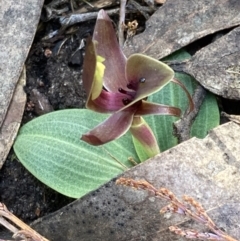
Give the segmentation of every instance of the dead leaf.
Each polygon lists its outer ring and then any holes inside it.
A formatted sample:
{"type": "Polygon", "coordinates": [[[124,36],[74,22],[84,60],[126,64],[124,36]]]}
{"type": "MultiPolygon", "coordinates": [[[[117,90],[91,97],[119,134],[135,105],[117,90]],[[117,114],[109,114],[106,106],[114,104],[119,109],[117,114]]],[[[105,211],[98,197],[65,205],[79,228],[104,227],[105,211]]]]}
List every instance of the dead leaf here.
{"type": "MultiPolygon", "coordinates": [[[[13,232],[13,238],[17,240],[27,241],[50,241],[43,237],[17,217],[10,211],[7,208],[3,203],[0,203],[0,224],[6,227],[9,231],[13,232]],[[11,222],[11,223],[9,222],[10,220],[11,222]]],[[[5,241],[3,240],[1,239],[1,241],[5,241]]]]}
{"type": "Polygon", "coordinates": [[[195,77],[196,80],[207,89],[215,94],[220,95],[226,98],[233,99],[240,99],[240,28],[239,26],[226,35],[216,40],[216,41],[197,52],[183,67],[183,71],[195,77]]]}
{"type": "Polygon", "coordinates": [[[26,73],[25,66],[24,68],[21,75],[13,95],[13,98],[9,106],[8,111],[0,129],[0,170],[11,148],[16,136],[21,123],[23,113],[26,102],[26,94],[23,89],[26,83],[26,73]]]}
{"type": "Polygon", "coordinates": [[[220,30],[236,26],[240,24],[240,5],[238,0],[224,0],[214,1],[210,0],[194,1],[169,0],[154,13],[146,23],[146,28],[144,32],[135,36],[127,42],[123,52],[128,56],[134,53],[143,53],[157,59],[160,59],[185,46],[196,40],[220,30]]]}
{"type": "MultiPolygon", "coordinates": [[[[146,180],[156,187],[165,187],[175,193],[179,198],[185,194],[192,197],[202,204],[216,224],[219,227],[235,238],[240,239],[240,231],[239,227],[240,219],[240,195],[238,191],[240,180],[240,158],[239,154],[240,142],[240,126],[231,122],[216,128],[203,140],[193,138],[131,169],[121,176],[137,179],[146,180]]],[[[165,201],[158,199],[144,191],[137,191],[127,187],[120,186],[116,186],[114,179],[97,190],[63,208],[57,212],[37,221],[33,226],[37,231],[48,238],[52,241],[71,241],[80,239],[86,241],[98,240],[139,241],[144,240],[163,241],[186,240],[168,231],[168,227],[175,225],[186,228],[192,228],[199,230],[200,227],[186,219],[184,221],[180,215],[164,216],[159,214],[159,210],[167,204],[165,201]]]]}
{"type": "Polygon", "coordinates": [[[35,0],[17,1],[11,0],[6,2],[0,6],[0,32],[1,36],[0,41],[0,73],[1,71],[0,79],[0,126],[2,125],[3,121],[8,110],[8,107],[11,101],[14,90],[17,83],[19,79],[23,66],[28,54],[29,49],[33,40],[39,19],[43,2],[43,0],[35,0]]]}

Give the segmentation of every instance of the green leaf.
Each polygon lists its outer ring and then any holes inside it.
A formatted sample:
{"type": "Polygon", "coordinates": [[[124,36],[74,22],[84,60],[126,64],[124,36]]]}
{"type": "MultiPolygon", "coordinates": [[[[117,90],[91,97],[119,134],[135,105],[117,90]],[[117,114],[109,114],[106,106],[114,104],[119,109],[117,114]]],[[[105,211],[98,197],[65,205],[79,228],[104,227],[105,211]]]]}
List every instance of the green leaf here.
{"type": "Polygon", "coordinates": [[[63,194],[74,198],[78,198],[95,189],[119,174],[126,170],[118,161],[128,167],[132,166],[127,157],[132,157],[136,160],[138,160],[132,141],[131,135],[127,134],[115,141],[99,147],[92,146],[80,140],[81,135],[85,133],[108,117],[108,115],[98,114],[86,109],[72,109],[53,112],[35,119],[22,127],[16,140],[14,146],[14,150],[21,163],[37,178],[50,187],[63,194]]]}
{"type": "Polygon", "coordinates": [[[208,131],[214,128],[219,125],[220,119],[220,115],[217,103],[216,98],[212,93],[208,92],[197,116],[191,128],[191,134],[192,138],[194,136],[200,138],[204,138],[208,133],[208,131]]]}
{"type": "Polygon", "coordinates": [[[191,58],[191,55],[183,48],[181,49],[177,51],[176,51],[170,55],[160,60],[164,62],[165,61],[171,61],[175,60],[180,61],[186,60],[191,58]]]}
{"type": "MultiPolygon", "coordinates": [[[[202,105],[198,115],[192,126],[191,131],[191,135],[200,138],[204,138],[209,130],[219,125],[219,112],[218,107],[215,96],[208,92],[206,97],[202,105]]],[[[176,139],[173,135],[173,123],[180,118],[169,116],[161,116],[153,115],[144,117],[144,118],[152,129],[155,134],[162,152],[178,144],[176,139]]],[[[172,106],[178,107],[184,112],[188,107],[188,101],[185,92],[177,85],[171,82],[161,90],[153,95],[149,96],[148,101],[155,102],[172,106]]],[[[182,82],[190,93],[192,95],[197,85],[197,83],[194,78],[186,74],[180,73],[175,73],[175,77],[182,82]]],[[[183,60],[191,56],[184,50],[180,50],[175,53],[167,58],[167,60],[183,60]]]]}

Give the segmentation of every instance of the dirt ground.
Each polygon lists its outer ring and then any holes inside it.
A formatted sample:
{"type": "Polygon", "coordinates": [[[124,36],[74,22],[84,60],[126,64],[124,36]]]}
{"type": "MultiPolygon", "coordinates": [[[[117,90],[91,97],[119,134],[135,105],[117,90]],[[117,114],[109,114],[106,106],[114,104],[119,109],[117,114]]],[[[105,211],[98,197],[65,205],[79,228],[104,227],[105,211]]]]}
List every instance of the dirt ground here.
{"type": "MultiPolygon", "coordinates": [[[[49,111],[70,108],[83,108],[84,106],[86,97],[81,84],[81,72],[83,57],[83,51],[78,49],[82,40],[87,34],[92,32],[95,21],[86,22],[82,24],[78,24],[78,28],[74,34],[68,34],[64,33],[53,40],[43,42],[42,38],[51,31],[59,28],[58,24],[53,21],[45,23],[41,23],[28,57],[26,62],[27,76],[27,84],[25,90],[28,97],[23,119],[23,124],[36,117],[49,111]],[[40,99],[45,106],[45,110],[43,112],[39,110],[38,105],[40,99]]],[[[45,186],[29,173],[16,158],[15,154],[11,151],[3,167],[0,171],[0,199],[14,214],[27,223],[29,223],[36,219],[49,213],[54,212],[73,200],[62,195],[45,186]]],[[[220,108],[230,114],[239,114],[240,110],[237,106],[238,102],[226,100],[219,98],[220,108]]],[[[187,49],[193,53],[197,49],[210,42],[212,37],[208,37],[196,42],[187,49]]]]}

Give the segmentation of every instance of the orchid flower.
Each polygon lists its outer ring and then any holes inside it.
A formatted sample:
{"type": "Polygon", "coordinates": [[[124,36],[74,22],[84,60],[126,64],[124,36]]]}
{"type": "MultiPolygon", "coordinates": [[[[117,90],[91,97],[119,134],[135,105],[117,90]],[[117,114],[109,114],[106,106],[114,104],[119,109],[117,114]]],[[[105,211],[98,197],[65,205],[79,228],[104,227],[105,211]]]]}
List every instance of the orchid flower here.
{"type": "Polygon", "coordinates": [[[147,99],[148,96],[158,91],[171,81],[174,76],[173,70],[165,64],[157,60],[141,54],[133,54],[127,59],[123,53],[119,45],[110,19],[104,10],[100,10],[95,27],[92,39],[87,40],[86,50],[83,67],[83,84],[87,94],[87,101],[86,106],[87,108],[100,113],[111,113],[110,117],[80,138],[91,145],[101,145],[118,138],[130,130],[133,136],[155,156],[159,151],[157,142],[150,128],[141,116],[152,114],[157,115],[167,115],[180,116],[181,112],[179,108],[148,102],[147,99]]]}

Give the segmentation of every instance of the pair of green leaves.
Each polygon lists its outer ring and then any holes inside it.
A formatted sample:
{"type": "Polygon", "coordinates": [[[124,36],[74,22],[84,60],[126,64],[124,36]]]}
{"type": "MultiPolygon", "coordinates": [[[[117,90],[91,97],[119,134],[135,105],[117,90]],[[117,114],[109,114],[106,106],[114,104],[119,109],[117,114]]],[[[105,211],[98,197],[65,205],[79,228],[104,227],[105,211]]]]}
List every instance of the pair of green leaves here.
{"type": "MultiPolygon", "coordinates": [[[[22,164],[36,177],[44,183],[59,192],[70,197],[78,198],[95,189],[132,166],[128,159],[129,157],[133,158],[136,162],[145,161],[148,157],[139,149],[136,141],[133,142],[129,132],[119,139],[99,147],[89,145],[79,139],[82,135],[104,120],[108,116],[104,114],[98,114],[89,110],[83,109],[69,109],[55,112],[39,117],[22,127],[16,140],[14,146],[15,152],[22,164]]],[[[206,135],[208,130],[211,129],[219,124],[219,116],[218,107],[215,98],[212,94],[208,93],[199,113],[192,127],[192,136],[202,138],[206,135]]],[[[172,124],[179,118],[168,116],[148,116],[144,118],[153,130],[160,146],[161,152],[177,144],[177,140],[172,134],[172,124]]],[[[185,94],[181,88],[173,83],[170,83],[159,92],[149,97],[150,101],[178,107],[185,110],[189,104],[185,94]]],[[[176,78],[180,80],[186,87],[191,94],[197,85],[194,79],[185,74],[176,74],[176,78]]],[[[186,52],[179,52],[178,59],[186,56],[186,52]]]]}

